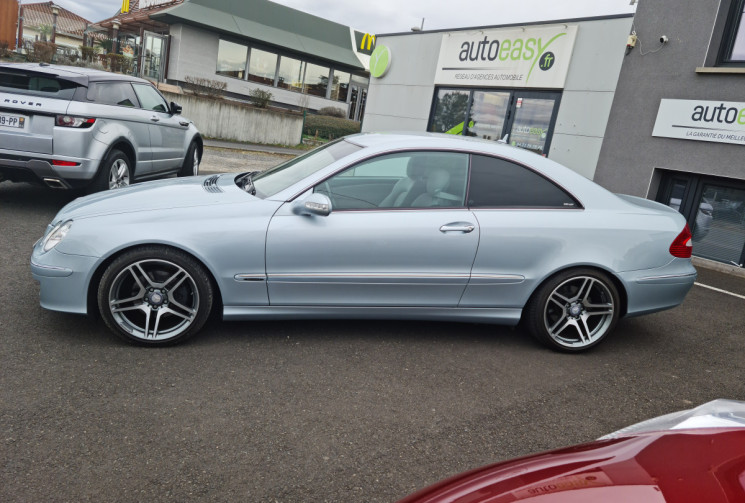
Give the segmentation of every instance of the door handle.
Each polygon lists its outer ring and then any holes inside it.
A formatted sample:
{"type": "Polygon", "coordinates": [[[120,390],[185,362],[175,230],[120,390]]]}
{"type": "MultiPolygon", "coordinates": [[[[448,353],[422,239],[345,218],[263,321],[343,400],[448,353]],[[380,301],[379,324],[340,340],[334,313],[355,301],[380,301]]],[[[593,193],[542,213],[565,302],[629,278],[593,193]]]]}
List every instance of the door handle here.
{"type": "Polygon", "coordinates": [[[439,230],[444,233],[451,232],[455,232],[470,233],[475,229],[475,225],[471,223],[465,222],[454,222],[441,226],[439,230]]]}
{"type": "Polygon", "coordinates": [[[153,116],[149,119],[154,122],[159,122],[160,120],[157,116],[153,116]]]}

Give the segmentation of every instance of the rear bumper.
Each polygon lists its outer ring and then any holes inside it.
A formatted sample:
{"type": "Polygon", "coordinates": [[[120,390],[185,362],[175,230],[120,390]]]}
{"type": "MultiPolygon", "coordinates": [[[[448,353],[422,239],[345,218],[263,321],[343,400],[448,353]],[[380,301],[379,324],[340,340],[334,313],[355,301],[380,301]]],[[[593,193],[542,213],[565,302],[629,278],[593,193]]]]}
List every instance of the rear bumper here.
{"type": "Polygon", "coordinates": [[[681,304],[697,278],[697,273],[690,259],[676,259],[665,266],[656,269],[626,272],[618,274],[626,289],[628,297],[627,316],[632,317],[673,308],[681,304]]]}
{"type": "Polygon", "coordinates": [[[73,162],[76,166],[52,166],[52,157],[43,155],[31,157],[17,152],[0,149],[0,178],[17,182],[40,183],[55,188],[74,188],[83,186],[89,183],[96,174],[99,162],[89,159],[55,157],[56,159],[73,162]]]}

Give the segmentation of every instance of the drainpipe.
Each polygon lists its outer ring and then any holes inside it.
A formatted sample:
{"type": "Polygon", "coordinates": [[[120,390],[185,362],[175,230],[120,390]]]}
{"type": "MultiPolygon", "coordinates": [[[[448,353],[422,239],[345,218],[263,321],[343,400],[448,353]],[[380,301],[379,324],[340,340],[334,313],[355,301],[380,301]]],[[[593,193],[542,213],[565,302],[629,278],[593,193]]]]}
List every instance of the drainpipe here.
{"type": "Polygon", "coordinates": [[[18,19],[18,27],[16,43],[16,50],[19,54],[22,52],[23,34],[23,6],[19,0],[18,19]]]}

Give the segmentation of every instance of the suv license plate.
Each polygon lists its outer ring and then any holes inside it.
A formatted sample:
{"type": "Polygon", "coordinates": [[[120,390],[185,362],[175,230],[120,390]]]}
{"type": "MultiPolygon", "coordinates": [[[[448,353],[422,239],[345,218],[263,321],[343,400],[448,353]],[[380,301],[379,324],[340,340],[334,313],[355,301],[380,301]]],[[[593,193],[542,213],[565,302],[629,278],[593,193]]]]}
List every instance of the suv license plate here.
{"type": "Polygon", "coordinates": [[[0,114],[0,128],[5,128],[24,129],[27,122],[28,118],[27,116],[20,115],[0,114]]]}

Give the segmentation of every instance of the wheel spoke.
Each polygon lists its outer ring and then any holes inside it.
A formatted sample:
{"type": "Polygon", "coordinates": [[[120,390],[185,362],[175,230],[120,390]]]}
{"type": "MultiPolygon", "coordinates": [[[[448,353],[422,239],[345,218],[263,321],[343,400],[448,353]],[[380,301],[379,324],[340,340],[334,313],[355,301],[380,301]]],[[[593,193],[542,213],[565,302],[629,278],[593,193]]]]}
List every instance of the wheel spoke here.
{"type": "Polygon", "coordinates": [[[176,301],[169,295],[170,300],[169,301],[170,308],[163,308],[173,314],[183,318],[189,320],[193,319],[196,314],[197,310],[185,306],[176,301]],[[174,310],[174,306],[179,309],[184,312],[179,312],[174,310]]]}
{"type": "Polygon", "coordinates": [[[549,332],[553,335],[555,335],[559,333],[564,330],[569,323],[564,321],[568,319],[566,313],[562,313],[561,317],[553,326],[549,328],[549,332]],[[561,328],[561,329],[557,331],[556,328],[563,322],[565,322],[561,328]]]}
{"type": "Polygon", "coordinates": [[[153,282],[145,271],[142,267],[141,262],[138,262],[127,268],[130,272],[137,283],[143,291],[147,288],[144,283],[145,283],[151,288],[156,288],[160,286],[157,283],[153,282]]]}
{"type": "Polygon", "coordinates": [[[187,273],[182,269],[180,269],[177,271],[165,281],[158,286],[161,288],[167,288],[171,290],[175,290],[189,277],[187,273]],[[170,286],[172,282],[177,279],[179,280],[172,286],[170,286]]]}
{"type": "Polygon", "coordinates": [[[585,344],[591,342],[591,332],[587,324],[586,317],[582,316],[579,320],[575,320],[576,327],[581,339],[585,344]]]}
{"type": "Polygon", "coordinates": [[[609,315],[613,315],[613,306],[610,302],[606,304],[585,304],[585,312],[587,316],[609,315]]]}
{"type": "Polygon", "coordinates": [[[551,295],[549,299],[551,301],[555,303],[561,307],[563,309],[565,305],[570,303],[571,301],[570,299],[562,295],[556,291],[554,291],[551,295]]]}
{"type": "Polygon", "coordinates": [[[576,296],[573,300],[581,300],[583,303],[589,300],[590,293],[595,282],[595,280],[591,278],[585,278],[585,279],[576,296]]]}

